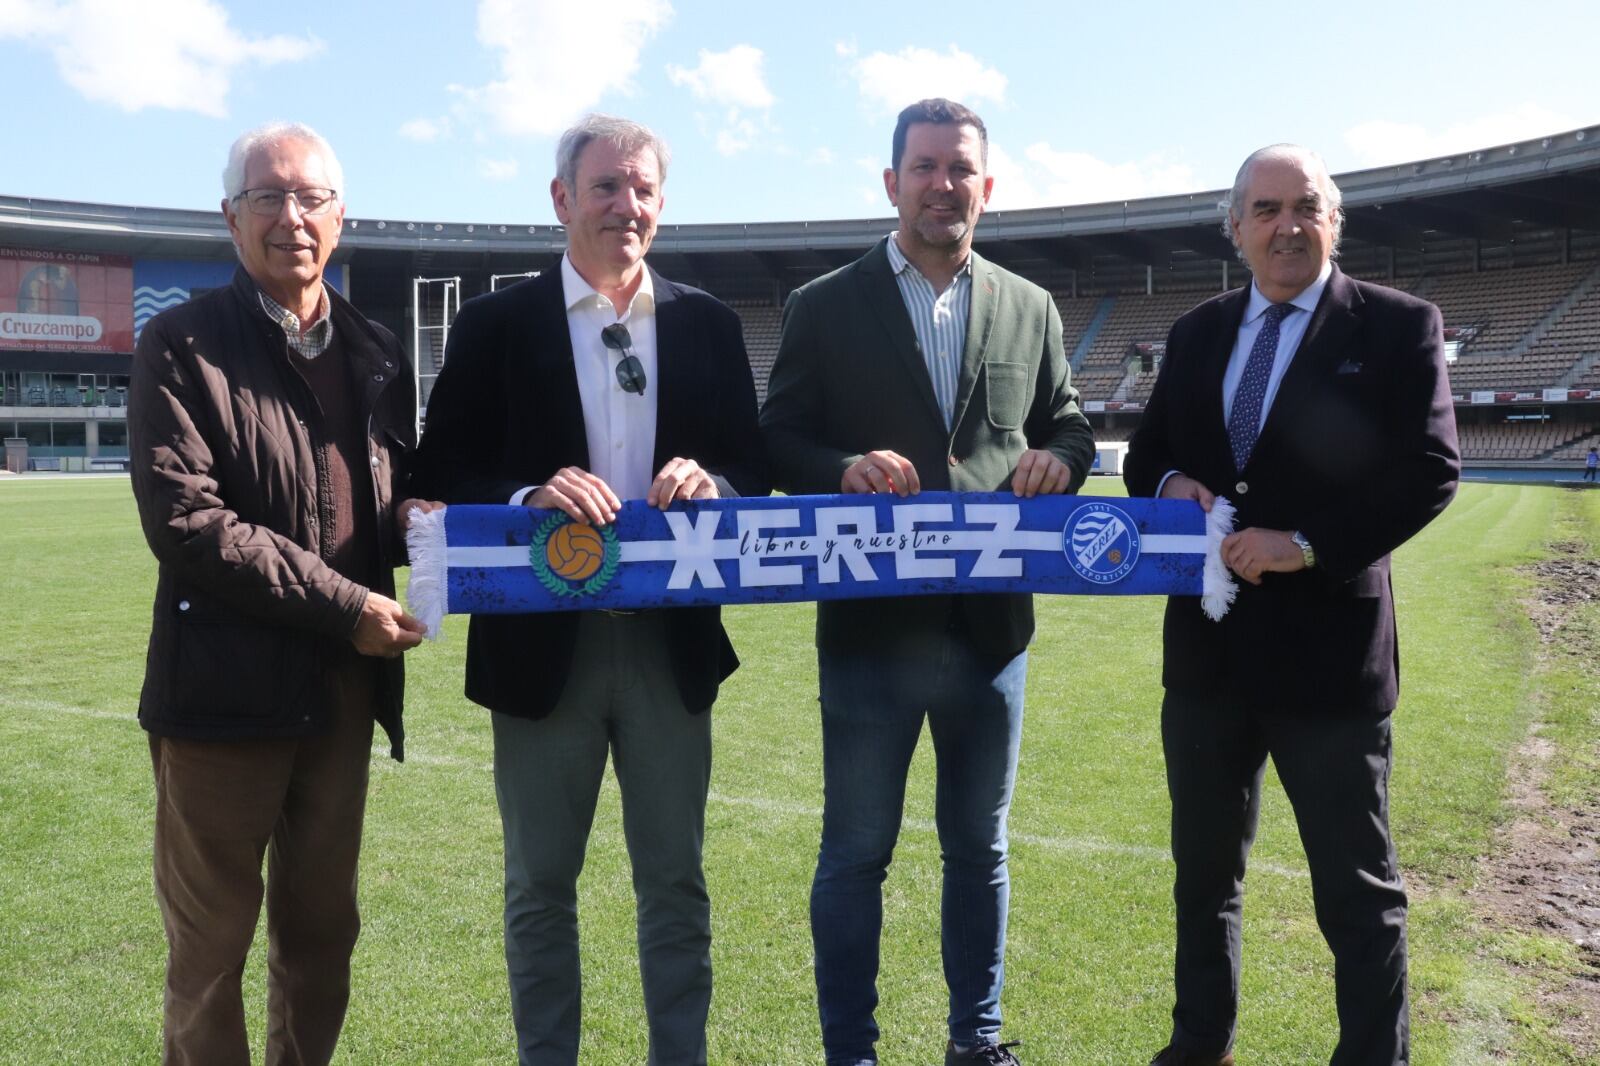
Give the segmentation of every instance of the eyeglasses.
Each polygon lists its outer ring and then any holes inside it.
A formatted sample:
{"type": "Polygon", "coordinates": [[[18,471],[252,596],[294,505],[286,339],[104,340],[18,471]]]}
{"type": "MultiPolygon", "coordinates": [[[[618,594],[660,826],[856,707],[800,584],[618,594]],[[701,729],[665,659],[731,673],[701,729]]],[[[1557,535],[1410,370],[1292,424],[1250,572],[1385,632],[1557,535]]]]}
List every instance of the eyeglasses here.
{"type": "Polygon", "coordinates": [[[247,189],[235,196],[234,201],[243,198],[252,214],[273,218],[281,212],[287,199],[292,199],[301,217],[322,215],[332,208],[339,196],[335,190],[324,188],[305,188],[290,190],[271,188],[247,189]]]}
{"type": "Polygon", "coordinates": [[[640,360],[631,351],[631,337],[626,327],[619,322],[601,329],[601,339],[606,348],[622,353],[623,357],[616,366],[616,376],[620,387],[626,392],[643,396],[647,381],[644,368],[640,360]]]}

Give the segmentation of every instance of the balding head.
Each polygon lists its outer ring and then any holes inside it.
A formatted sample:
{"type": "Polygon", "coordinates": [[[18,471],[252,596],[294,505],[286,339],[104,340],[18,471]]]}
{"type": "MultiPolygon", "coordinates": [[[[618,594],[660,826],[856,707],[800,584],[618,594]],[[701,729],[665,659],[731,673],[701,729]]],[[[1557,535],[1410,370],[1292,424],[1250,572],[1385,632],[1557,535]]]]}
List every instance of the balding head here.
{"type": "Polygon", "coordinates": [[[1279,144],[1255,152],[1242,164],[1227,203],[1225,230],[1242,260],[1248,265],[1260,292],[1274,303],[1291,300],[1316,282],[1337,250],[1343,224],[1341,196],[1319,155],[1297,145],[1279,144]]]}
{"type": "Polygon", "coordinates": [[[1257,164],[1270,161],[1298,162],[1317,177],[1325,204],[1333,226],[1333,244],[1331,255],[1336,257],[1343,229],[1342,195],[1320,154],[1306,147],[1291,143],[1278,143],[1256,150],[1241,164],[1227,199],[1218,204],[1224,215],[1222,224],[1224,232],[1239,252],[1240,258],[1244,258],[1242,249],[1238,248],[1238,239],[1234,219],[1242,218],[1251,172],[1257,164]]]}

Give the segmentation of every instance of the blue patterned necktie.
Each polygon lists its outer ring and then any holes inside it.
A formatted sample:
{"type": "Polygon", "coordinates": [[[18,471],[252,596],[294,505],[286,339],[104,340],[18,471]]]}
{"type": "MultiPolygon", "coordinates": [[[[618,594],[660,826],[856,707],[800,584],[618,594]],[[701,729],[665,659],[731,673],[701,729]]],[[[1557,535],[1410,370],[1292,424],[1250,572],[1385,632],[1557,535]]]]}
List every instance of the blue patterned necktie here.
{"type": "Polygon", "coordinates": [[[1293,304],[1282,303],[1269,306],[1264,315],[1264,321],[1251,348],[1243,373],[1234,397],[1227,428],[1236,469],[1242,471],[1250,456],[1259,434],[1263,401],[1276,357],[1282,319],[1295,308],[1293,304]]]}

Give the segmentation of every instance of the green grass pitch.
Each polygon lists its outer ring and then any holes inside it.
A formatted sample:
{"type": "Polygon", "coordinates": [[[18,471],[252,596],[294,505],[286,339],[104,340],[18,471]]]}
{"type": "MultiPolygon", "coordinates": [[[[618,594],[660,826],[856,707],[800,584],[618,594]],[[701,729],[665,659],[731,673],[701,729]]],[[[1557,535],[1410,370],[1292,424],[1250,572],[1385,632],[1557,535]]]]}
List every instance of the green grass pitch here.
{"type": "MultiPolygon", "coordinates": [[[[145,739],[134,718],[156,568],[141,538],[125,479],[0,481],[0,1025],[0,1064],[157,1062],[164,943],[149,881],[153,789],[145,739]]],[[[1471,907],[1479,860],[1501,818],[1509,756],[1539,717],[1559,713],[1557,779],[1574,787],[1573,760],[1595,749],[1594,674],[1552,675],[1539,664],[1536,632],[1518,601],[1531,580],[1517,568],[1540,557],[1555,534],[1596,528],[1600,496],[1536,487],[1466,485],[1450,511],[1396,557],[1404,690],[1396,724],[1393,812],[1400,853],[1411,886],[1415,1063],[1575,1063],[1534,983],[1571,956],[1491,932],[1471,907]]],[[[1152,598],[1041,598],[1012,828],[1014,876],[1004,1029],[1031,1066],[1144,1063],[1168,1033],[1172,926],[1165,790],[1158,736],[1160,601],[1152,598]]],[[[409,655],[408,763],[375,757],[361,881],[365,927],[355,958],[354,993],[339,1063],[502,1063],[514,1059],[500,940],[501,841],[491,782],[488,716],[460,696],[466,623],[451,618],[444,639],[409,655]]],[[[715,927],[711,1062],[763,1066],[820,1062],[806,902],[821,818],[820,740],[809,605],[734,608],[725,614],[744,664],[718,702],[706,849],[715,927]]],[[[1331,966],[1312,917],[1308,878],[1286,799],[1270,777],[1247,893],[1239,1061],[1254,1066],[1326,1063],[1334,1033],[1331,966]]],[[[885,1063],[939,1063],[945,1005],[938,961],[938,849],[932,826],[932,759],[926,743],[915,761],[904,830],[888,882],[880,1015],[885,1063]]],[[[607,781],[581,887],[584,946],[584,1063],[624,1066],[645,1060],[629,879],[614,781],[607,781]]],[[[260,936],[245,975],[252,1033],[261,1038],[264,970],[260,936]]],[[[1088,492],[1121,493],[1113,479],[1095,479],[1088,492]]]]}

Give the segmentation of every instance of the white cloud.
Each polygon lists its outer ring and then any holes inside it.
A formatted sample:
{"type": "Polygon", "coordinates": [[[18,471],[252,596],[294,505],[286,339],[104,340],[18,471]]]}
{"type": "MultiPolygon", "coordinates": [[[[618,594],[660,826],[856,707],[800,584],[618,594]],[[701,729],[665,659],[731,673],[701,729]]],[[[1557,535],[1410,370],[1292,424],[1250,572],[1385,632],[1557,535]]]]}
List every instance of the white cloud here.
{"type": "Polygon", "coordinates": [[[886,167],[885,161],[870,155],[857,156],[853,161],[854,166],[858,171],[871,176],[870,180],[865,180],[857,188],[861,201],[870,208],[879,216],[892,215],[895,209],[889,202],[881,176],[886,167]]]}
{"type": "MultiPolygon", "coordinates": [[[[762,112],[763,124],[771,126],[764,115],[776,100],[766,83],[763,71],[764,52],[748,44],[739,44],[720,54],[701,49],[698,65],[692,69],[670,64],[665,68],[669,79],[675,85],[688,87],[695,99],[726,106],[725,116],[714,138],[716,150],[723,156],[732,156],[749,150],[758,140],[758,126],[746,115],[747,111],[762,112]]],[[[705,116],[697,113],[696,118],[703,134],[711,133],[705,116]]]]}
{"type": "Polygon", "coordinates": [[[560,132],[612,91],[630,91],[644,45],[669,20],[673,12],[667,0],[613,0],[601,15],[583,5],[537,0],[479,0],[476,34],[480,43],[498,54],[498,79],[477,87],[451,87],[468,107],[485,112],[502,132],[514,135],[550,135],[560,132]]]}
{"type": "Polygon", "coordinates": [[[1056,150],[1043,141],[1028,146],[1019,160],[992,142],[989,148],[989,170],[996,180],[989,208],[999,210],[1118,201],[1194,191],[1199,186],[1192,166],[1159,152],[1139,160],[1111,163],[1085,153],[1056,150]]]}
{"type": "Polygon", "coordinates": [[[764,54],[761,49],[745,44],[739,44],[720,54],[700,49],[698,65],[692,69],[670,64],[665,68],[672,84],[689,87],[695,98],[739,108],[762,109],[770,107],[775,101],[763,75],[764,54]]]}
{"type": "MultiPolygon", "coordinates": [[[[863,101],[875,112],[894,114],[910,103],[927,97],[942,96],[973,106],[979,101],[1004,102],[1008,82],[1005,75],[952,44],[946,54],[910,45],[895,54],[874,52],[856,60],[852,67],[863,101]]],[[[836,53],[847,58],[854,52],[836,45],[836,53]]]]}
{"type": "Polygon", "coordinates": [[[431,142],[448,135],[451,129],[451,121],[447,118],[434,119],[420,117],[406,122],[399,129],[400,135],[410,140],[421,142],[431,142]]]}
{"type": "Polygon", "coordinates": [[[816,148],[807,158],[807,162],[820,166],[831,166],[835,161],[835,153],[829,148],[825,146],[816,148]]]}
{"type": "Polygon", "coordinates": [[[231,26],[228,12],[213,0],[145,0],[137,5],[111,0],[0,0],[0,38],[15,37],[51,51],[63,80],[87,99],[135,112],[151,107],[226,117],[226,99],[234,71],[246,65],[266,66],[304,60],[323,51],[324,45],[318,38],[283,35],[245,36],[231,26]]]}
{"type": "Polygon", "coordinates": [[[1441,156],[1523,140],[1580,127],[1584,122],[1534,103],[1525,103],[1514,107],[1454,123],[1441,129],[1431,131],[1422,125],[1380,120],[1365,122],[1345,131],[1344,138],[1358,166],[1369,167],[1441,156]]]}
{"type": "Polygon", "coordinates": [[[51,29],[58,16],[55,4],[33,0],[0,0],[0,39],[8,37],[22,37],[51,29]]]}
{"type": "Polygon", "coordinates": [[[736,112],[729,116],[729,123],[717,134],[715,143],[717,151],[724,156],[733,156],[750,148],[756,142],[757,128],[753,122],[738,116],[736,112]]]}
{"type": "Polygon", "coordinates": [[[500,160],[485,158],[479,160],[478,171],[481,176],[490,181],[506,181],[515,178],[519,172],[519,163],[515,160],[500,160]]]}
{"type": "Polygon", "coordinates": [[[1036,206],[1042,203],[1041,195],[1027,167],[1010,155],[998,144],[991,142],[988,147],[987,171],[994,179],[994,187],[988,206],[991,210],[1015,209],[1027,206],[1036,206]]]}

